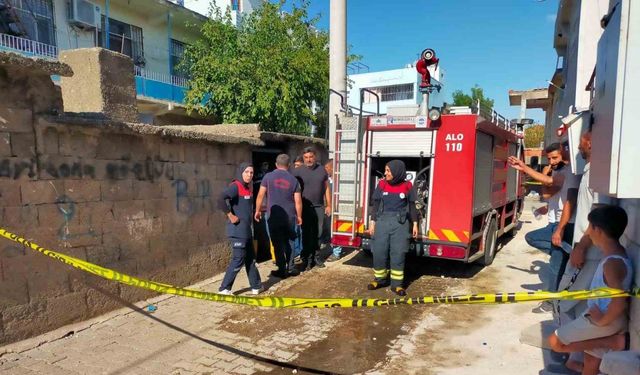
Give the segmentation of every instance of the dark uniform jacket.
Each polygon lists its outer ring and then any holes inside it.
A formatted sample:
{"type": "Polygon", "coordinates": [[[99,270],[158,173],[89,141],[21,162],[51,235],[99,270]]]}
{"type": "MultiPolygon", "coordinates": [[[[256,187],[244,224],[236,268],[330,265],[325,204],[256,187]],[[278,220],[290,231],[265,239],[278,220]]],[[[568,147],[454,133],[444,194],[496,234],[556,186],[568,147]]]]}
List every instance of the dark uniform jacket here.
{"type": "Polygon", "coordinates": [[[239,179],[234,180],[229,186],[225,188],[221,194],[218,205],[226,214],[231,212],[239,218],[238,222],[234,224],[227,220],[226,233],[228,237],[242,239],[248,239],[252,238],[253,208],[253,195],[251,183],[247,184],[241,183],[243,170],[239,172],[239,179]]]}

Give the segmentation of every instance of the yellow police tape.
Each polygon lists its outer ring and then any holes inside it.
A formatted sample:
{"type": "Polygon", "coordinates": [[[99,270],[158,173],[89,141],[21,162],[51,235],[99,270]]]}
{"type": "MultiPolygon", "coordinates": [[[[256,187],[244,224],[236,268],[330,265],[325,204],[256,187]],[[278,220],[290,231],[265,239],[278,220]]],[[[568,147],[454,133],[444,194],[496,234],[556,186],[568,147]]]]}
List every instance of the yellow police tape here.
{"type": "Polygon", "coordinates": [[[363,307],[372,307],[392,305],[449,304],[494,304],[551,300],[580,300],[600,298],[639,296],[639,291],[637,287],[631,292],[608,288],[604,288],[588,291],[573,291],[551,292],[546,291],[446,296],[432,296],[412,298],[376,299],[320,298],[262,297],[231,296],[182,288],[134,277],[84,261],[80,259],[46,249],[17,235],[0,228],[0,235],[10,240],[76,268],[101,277],[108,280],[165,294],[169,294],[211,301],[231,303],[261,307],[282,308],[325,308],[340,307],[344,308],[363,307]]]}

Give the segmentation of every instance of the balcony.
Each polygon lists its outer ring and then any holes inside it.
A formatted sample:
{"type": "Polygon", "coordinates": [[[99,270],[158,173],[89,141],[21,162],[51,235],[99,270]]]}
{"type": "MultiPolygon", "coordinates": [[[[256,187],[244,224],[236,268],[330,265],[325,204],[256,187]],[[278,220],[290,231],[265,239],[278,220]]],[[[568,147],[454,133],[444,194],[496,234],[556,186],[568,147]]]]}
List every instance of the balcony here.
{"type": "MultiPolygon", "coordinates": [[[[138,67],[134,67],[134,71],[137,95],[141,99],[183,104],[185,98],[187,82],[185,78],[150,71],[138,67]]],[[[26,56],[54,60],[58,60],[58,47],[15,36],[0,33],[0,51],[6,51],[18,53],[26,56]]],[[[51,78],[57,83],[60,80],[55,76],[51,78]]]]}
{"type": "Polygon", "coordinates": [[[148,71],[142,68],[134,67],[137,95],[141,97],[180,103],[184,103],[186,91],[187,79],[171,75],[148,71]]]}
{"type": "Polygon", "coordinates": [[[58,51],[57,47],[28,39],[6,34],[0,33],[0,50],[1,50],[19,53],[26,56],[42,58],[52,60],[57,60],[58,56],[58,51]]]}

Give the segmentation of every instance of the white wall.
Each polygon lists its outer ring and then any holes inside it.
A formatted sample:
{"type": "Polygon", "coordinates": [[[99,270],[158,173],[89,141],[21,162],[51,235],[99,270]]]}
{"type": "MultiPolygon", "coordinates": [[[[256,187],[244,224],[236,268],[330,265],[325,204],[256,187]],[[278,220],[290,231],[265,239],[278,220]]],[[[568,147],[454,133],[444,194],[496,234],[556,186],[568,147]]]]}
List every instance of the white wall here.
{"type": "MultiPolygon", "coordinates": [[[[219,8],[220,8],[223,14],[226,12],[227,8],[231,6],[231,0],[185,0],[184,6],[205,16],[209,16],[209,9],[212,2],[219,8]]],[[[259,7],[261,3],[261,0],[239,0],[241,14],[246,14],[251,12],[259,7]]],[[[238,18],[238,12],[235,11],[231,11],[231,17],[234,24],[237,24],[238,18]]]]}
{"type": "MultiPolygon", "coordinates": [[[[54,0],[53,2],[55,17],[54,21],[55,25],[57,46],[59,50],[94,47],[96,46],[97,36],[95,36],[95,31],[91,32],[85,32],[72,28],[68,21],[68,6],[66,0],[54,0]]],[[[101,6],[105,4],[97,4],[101,6]]]]}
{"type": "Polygon", "coordinates": [[[558,98],[553,105],[551,122],[546,124],[545,135],[545,140],[547,144],[558,141],[556,130],[561,124],[559,117],[564,117],[570,114],[570,107],[577,111],[589,109],[590,103],[590,94],[585,89],[594,71],[597,57],[597,44],[603,30],[600,26],[600,19],[609,12],[609,0],[575,0],[573,6],[568,24],[560,24],[555,32],[566,34],[567,46],[565,51],[557,51],[560,55],[564,54],[563,73],[565,84],[564,90],[557,93],[558,98]]]}

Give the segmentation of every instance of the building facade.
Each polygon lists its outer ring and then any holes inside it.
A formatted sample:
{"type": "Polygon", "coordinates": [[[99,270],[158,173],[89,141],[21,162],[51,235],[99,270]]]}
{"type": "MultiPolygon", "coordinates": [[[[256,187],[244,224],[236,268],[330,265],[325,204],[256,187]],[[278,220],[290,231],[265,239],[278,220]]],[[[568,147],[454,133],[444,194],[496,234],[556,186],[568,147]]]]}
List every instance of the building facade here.
{"type": "MultiPolygon", "coordinates": [[[[182,118],[188,120],[183,106],[187,79],[181,74],[179,64],[186,46],[199,37],[200,27],[207,19],[208,0],[191,1],[173,0],[7,0],[0,0],[0,49],[13,51],[27,55],[57,59],[59,51],[78,48],[101,47],[125,54],[133,59],[135,66],[136,83],[140,121],[148,123],[164,124],[163,118],[170,118],[174,122],[182,118]]],[[[218,6],[224,9],[229,6],[235,21],[243,11],[252,11],[256,3],[248,0],[217,0],[218,6]]],[[[205,119],[193,119],[201,122],[205,119]]]]}
{"type": "MultiPolygon", "coordinates": [[[[637,83],[638,52],[640,48],[640,10],[631,7],[632,0],[561,0],[558,7],[553,44],[558,54],[557,66],[552,76],[548,90],[549,101],[545,134],[545,143],[569,140],[575,172],[580,174],[582,159],[576,156],[580,134],[592,127],[592,149],[589,187],[597,192],[615,197],[619,205],[625,209],[629,217],[627,229],[621,240],[634,264],[636,271],[640,265],[640,171],[635,164],[640,157],[637,140],[640,133],[636,124],[639,111],[636,106],[638,95],[637,83]]],[[[630,320],[631,350],[640,350],[640,299],[632,298],[630,320]]],[[[634,281],[636,286],[640,284],[640,272],[635,272],[634,281]]]]}
{"type": "MultiPolygon", "coordinates": [[[[419,86],[421,81],[421,77],[417,72],[413,64],[411,64],[404,68],[391,70],[354,74],[348,75],[348,81],[350,82],[349,93],[347,102],[350,107],[359,109],[360,105],[360,89],[365,88],[378,94],[380,101],[380,113],[387,113],[388,107],[399,106],[407,106],[420,104],[422,100],[422,96],[419,91],[419,86]]],[[[437,70],[431,70],[433,84],[439,84],[443,87],[440,92],[435,92],[430,95],[430,106],[442,106],[446,99],[444,83],[444,71],[439,66],[437,70]]],[[[375,95],[365,92],[363,98],[363,111],[374,113],[377,111],[377,100],[375,95]]]]}
{"type": "Polygon", "coordinates": [[[187,8],[206,16],[208,16],[211,10],[212,5],[220,9],[223,14],[228,10],[229,10],[232,22],[237,25],[238,25],[243,14],[247,14],[258,8],[260,6],[261,0],[181,0],[187,8]]]}

